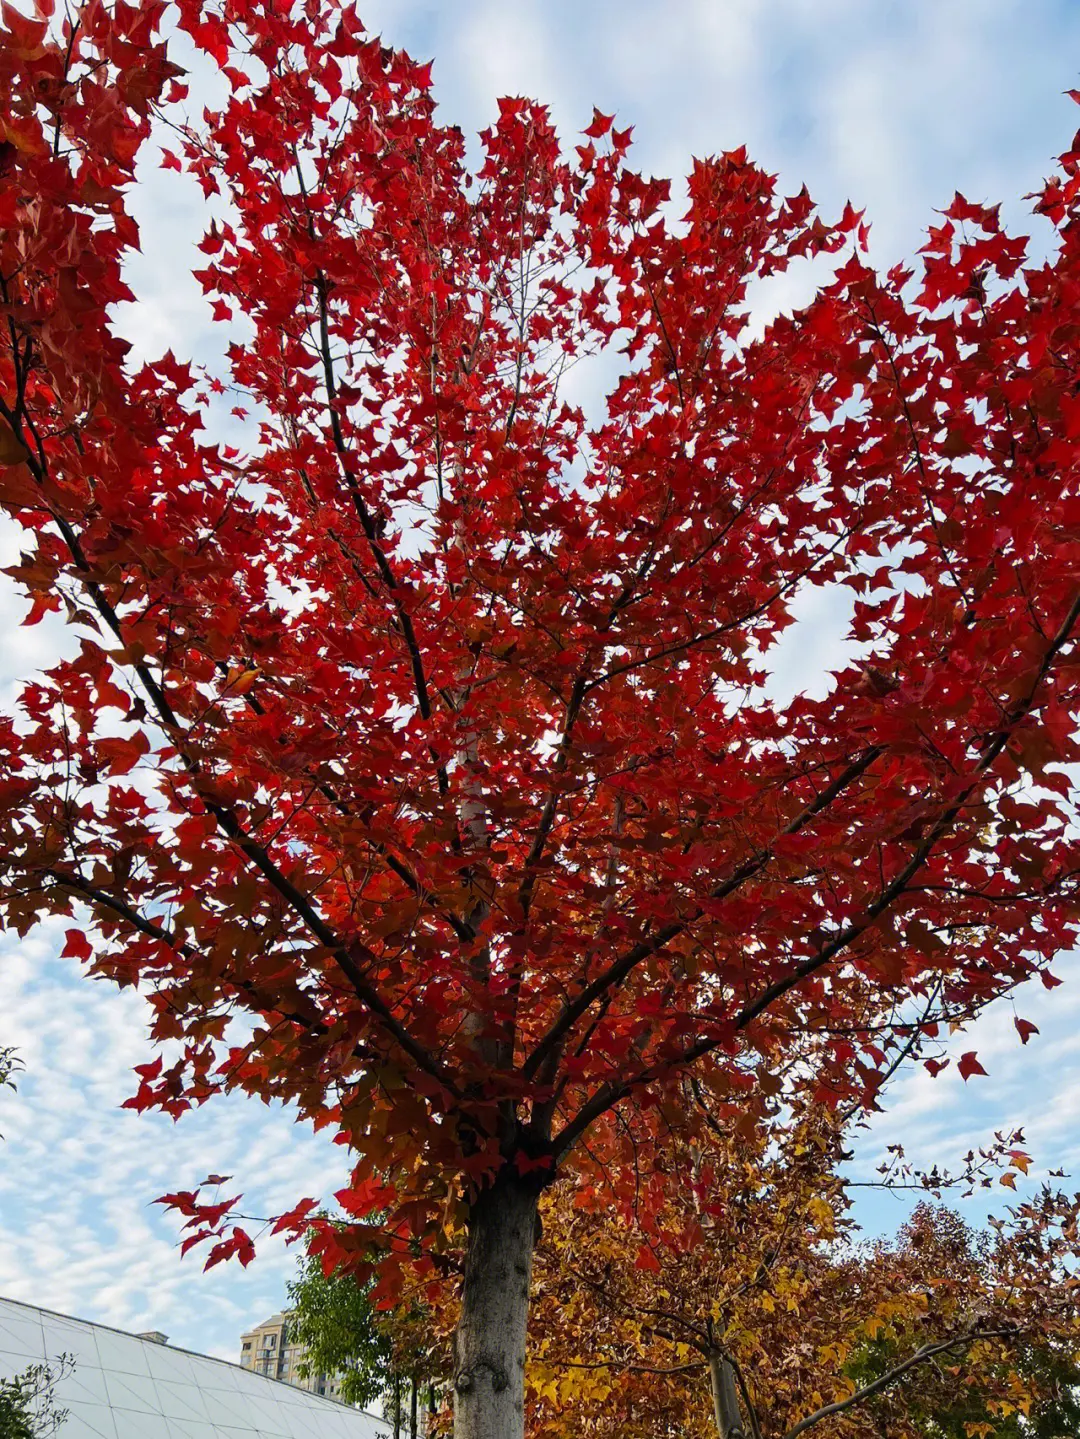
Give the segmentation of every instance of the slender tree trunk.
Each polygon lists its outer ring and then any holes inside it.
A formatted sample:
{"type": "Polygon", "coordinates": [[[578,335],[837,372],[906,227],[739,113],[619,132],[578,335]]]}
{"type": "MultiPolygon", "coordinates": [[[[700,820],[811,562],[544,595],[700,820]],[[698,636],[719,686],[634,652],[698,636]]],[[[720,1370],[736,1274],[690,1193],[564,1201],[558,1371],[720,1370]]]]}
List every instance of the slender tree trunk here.
{"type": "Polygon", "coordinates": [[[720,1439],[746,1439],[737,1393],[734,1372],[730,1364],[714,1352],[709,1359],[710,1375],[715,1421],[720,1439]]]}
{"type": "Polygon", "coordinates": [[[394,1439],[401,1439],[402,1403],[402,1390],[401,1379],[399,1375],[395,1375],[393,1382],[393,1407],[394,1439]]]}
{"type": "Polygon", "coordinates": [[[410,1381],[410,1439],[418,1439],[418,1387],[416,1375],[412,1374],[410,1381]]]}
{"type": "Polygon", "coordinates": [[[524,1378],[527,1318],[532,1256],[536,1238],[537,1190],[505,1172],[493,1186],[482,1192],[471,1210],[460,1318],[455,1338],[454,1389],[454,1439],[524,1439],[524,1378]]]}

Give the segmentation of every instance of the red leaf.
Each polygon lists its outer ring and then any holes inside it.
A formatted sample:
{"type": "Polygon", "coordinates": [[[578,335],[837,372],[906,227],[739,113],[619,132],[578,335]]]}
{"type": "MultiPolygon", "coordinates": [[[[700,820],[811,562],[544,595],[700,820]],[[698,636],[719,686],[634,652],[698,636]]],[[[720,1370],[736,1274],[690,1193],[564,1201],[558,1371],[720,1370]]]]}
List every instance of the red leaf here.
{"type": "Polygon", "coordinates": [[[47,613],[58,612],[62,607],[58,596],[39,591],[33,597],[30,610],[22,622],[24,627],[32,627],[40,623],[47,613]]]}
{"type": "Polygon", "coordinates": [[[550,1154],[542,1154],[536,1157],[531,1157],[523,1150],[518,1149],[514,1156],[514,1164],[519,1174],[524,1176],[534,1172],[543,1172],[552,1168],[554,1160],[550,1154]]]}
{"type": "Polygon", "coordinates": [[[635,1262],[635,1268],[651,1272],[661,1272],[661,1266],[654,1252],[647,1244],[643,1244],[639,1249],[635,1262]]]}
{"type": "Polygon", "coordinates": [[[958,1068],[962,1078],[966,1081],[973,1075],[984,1075],[988,1074],[976,1057],[976,1052],[972,1051],[961,1055],[958,1061],[958,1068]]]}
{"type": "Polygon", "coordinates": [[[115,776],[122,776],[131,772],[142,758],[150,751],[150,745],[146,736],[140,731],[130,738],[105,738],[97,741],[96,750],[98,758],[102,766],[115,776]]]}
{"type": "Polygon", "coordinates": [[[377,1211],[388,1206],[396,1196],[396,1191],[371,1176],[355,1183],[348,1188],[337,1191],[334,1196],[343,1210],[354,1217],[365,1218],[377,1211]]]}
{"type": "Polygon", "coordinates": [[[246,1232],[238,1227],[233,1229],[233,1241],[237,1256],[242,1267],[246,1268],[254,1258],[256,1252],[254,1243],[246,1232]]]}
{"type": "Polygon", "coordinates": [[[274,1235],[290,1230],[295,1231],[302,1229],[308,1216],[316,1207],[317,1201],[313,1199],[303,1199],[294,1208],[278,1217],[270,1231],[274,1235]]]}
{"type": "Polygon", "coordinates": [[[593,139],[599,139],[610,130],[614,119],[614,115],[605,115],[594,107],[593,119],[591,123],[582,133],[593,139]]]}
{"type": "Polygon", "coordinates": [[[85,934],[81,931],[76,929],[66,930],[66,941],[61,954],[62,958],[72,957],[84,962],[90,959],[93,952],[85,934]]]}
{"type": "Polygon", "coordinates": [[[1017,1016],[1014,1020],[1014,1024],[1021,1037],[1022,1043],[1026,1045],[1031,1035],[1036,1034],[1040,1032],[1037,1026],[1033,1023],[1017,1016]]]}

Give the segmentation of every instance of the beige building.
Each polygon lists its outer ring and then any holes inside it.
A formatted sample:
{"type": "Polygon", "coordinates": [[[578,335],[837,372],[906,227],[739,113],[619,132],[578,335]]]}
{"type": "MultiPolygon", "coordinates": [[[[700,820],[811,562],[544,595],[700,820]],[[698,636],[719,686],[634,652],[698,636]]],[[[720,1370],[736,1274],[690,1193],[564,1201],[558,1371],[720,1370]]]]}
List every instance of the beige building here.
{"type": "Polygon", "coordinates": [[[284,1382],[328,1398],[337,1398],[339,1386],[334,1377],[316,1373],[303,1380],[297,1371],[306,1351],[302,1345],[291,1343],[289,1337],[289,1312],[278,1312],[252,1330],[241,1336],[241,1366],[264,1376],[284,1382]]]}

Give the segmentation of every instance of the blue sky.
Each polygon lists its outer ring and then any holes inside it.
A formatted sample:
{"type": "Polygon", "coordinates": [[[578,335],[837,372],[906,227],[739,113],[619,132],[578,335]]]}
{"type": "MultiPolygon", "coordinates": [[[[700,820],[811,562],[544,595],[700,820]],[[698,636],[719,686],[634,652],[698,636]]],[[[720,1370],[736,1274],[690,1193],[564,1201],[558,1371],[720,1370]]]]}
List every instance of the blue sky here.
{"type": "MultiPolygon", "coordinates": [[[[1003,201],[1003,213],[1026,229],[1023,195],[1035,188],[1080,122],[1080,111],[1061,93],[1079,82],[1080,6],[1043,0],[551,0],[457,0],[453,5],[381,0],[360,9],[370,27],[423,59],[434,55],[436,91],[447,115],[470,133],[490,122],[498,95],[528,93],[548,102],[567,142],[590,120],[593,103],[635,126],[637,167],[678,178],[692,157],[744,144],[791,192],[805,182],[828,215],[850,198],[872,221],[872,257],[883,265],[914,254],[933,215],[959,188],[975,200],[1003,201]]],[[[178,1124],[118,1108],[133,1088],[131,1066],[147,1058],[139,996],[83,980],[59,954],[60,926],[19,939],[0,936],[0,1044],[17,1043],[28,1066],[18,1095],[0,1098],[0,1294],[131,1329],[160,1328],[185,1347],[235,1358],[241,1331],[280,1306],[294,1258],[268,1246],[248,1272],[231,1265],[204,1276],[194,1258],[180,1262],[174,1224],[150,1203],[167,1189],[187,1186],[211,1170],[232,1174],[256,1214],[339,1187],[344,1170],[340,1151],[294,1125],[289,1114],[235,1101],[213,1104],[178,1124]]],[[[1061,1166],[1080,1172],[1080,966],[1068,956],[1056,968],[1066,984],[1050,993],[1037,984],[1015,1006],[1042,1031],[1021,1049],[1007,1004],[953,1042],[956,1051],[976,1048],[990,1076],[963,1084],[953,1067],[934,1082],[920,1069],[893,1084],[889,1110],[863,1138],[856,1165],[869,1173],[884,1144],[901,1141],[919,1161],[949,1163],[996,1128],[1026,1125],[1037,1172],[1061,1166]]],[[[131,269],[139,303],[125,309],[121,325],[142,353],[192,354],[206,346],[209,312],[189,274],[201,228],[196,194],[152,176],[141,209],[145,253],[131,269]]],[[[9,587],[0,590],[0,701],[65,639],[59,627],[17,628],[22,606],[9,587]]],[[[820,686],[840,643],[841,620],[827,605],[809,613],[785,645],[779,683],[820,686]]],[[[893,1226],[907,1207],[900,1199],[869,1197],[860,1210],[871,1227],[893,1226]]],[[[798,274],[761,301],[773,309],[802,301],[798,274]]],[[[16,538],[2,533],[0,559],[15,558],[16,538]]],[[[976,1219],[989,1207],[981,1196],[967,1210],[976,1219]]]]}

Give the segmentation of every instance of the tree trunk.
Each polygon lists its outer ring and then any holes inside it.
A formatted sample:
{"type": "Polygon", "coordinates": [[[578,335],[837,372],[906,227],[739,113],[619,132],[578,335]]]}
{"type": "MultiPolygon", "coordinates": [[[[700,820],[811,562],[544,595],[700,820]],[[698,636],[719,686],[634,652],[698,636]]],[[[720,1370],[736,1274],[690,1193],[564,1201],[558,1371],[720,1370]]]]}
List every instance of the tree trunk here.
{"type": "Polygon", "coordinates": [[[418,1386],[417,1379],[414,1373],[410,1380],[410,1439],[418,1439],[418,1386]]]}
{"type": "Polygon", "coordinates": [[[394,1439],[401,1439],[402,1403],[402,1390],[401,1379],[399,1375],[395,1375],[393,1382],[393,1409],[394,1439]]]}
{"type": "Polygon", "coordinates": [[[715,1352],[709,1359],[710,1375],[715,1421],[720,1439],[745,1439],[743,1424],[736,1388],[734,1372],[730,1364],[715,1352]]]}
{"type": "Polygon", "coordinates": [[[454,1389],[454,1439],[524,1439],[524,1377],[528,1304],[532,1257],[536,1236],[538,1197],[536,1189],[504,1171],[494,1185],[482,1192],[471,1209],[460,1317],[455,1339],[454,1389]]]}

